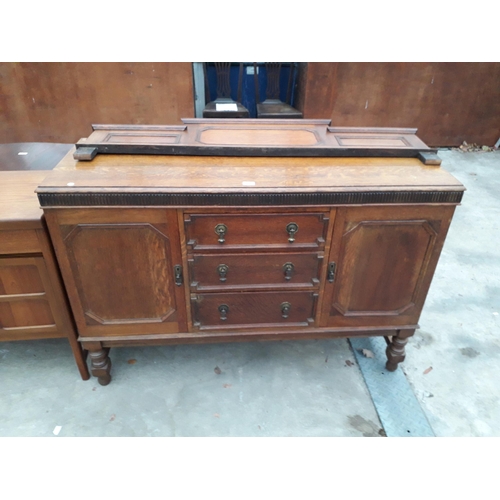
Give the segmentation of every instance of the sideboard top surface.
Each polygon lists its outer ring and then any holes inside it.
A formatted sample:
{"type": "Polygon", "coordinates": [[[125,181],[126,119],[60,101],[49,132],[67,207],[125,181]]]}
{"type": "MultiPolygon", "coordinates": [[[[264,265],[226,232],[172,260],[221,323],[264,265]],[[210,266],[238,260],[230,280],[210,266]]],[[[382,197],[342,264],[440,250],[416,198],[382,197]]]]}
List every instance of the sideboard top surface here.
{"type": "Polygon", "coordinates": [[[76,193],[80,192],[107,193],[115,192],[204,193],[244,193],[267,192],[283,193],[306,192],[404,191],[465,191],[464,186],[444,169],[433,165],[425,165],[416,158],[274,157],[192,156],[140,155],[99,155],[90,162],[73,160],[73,148],[39,185],[37,193],[76,193]]]}

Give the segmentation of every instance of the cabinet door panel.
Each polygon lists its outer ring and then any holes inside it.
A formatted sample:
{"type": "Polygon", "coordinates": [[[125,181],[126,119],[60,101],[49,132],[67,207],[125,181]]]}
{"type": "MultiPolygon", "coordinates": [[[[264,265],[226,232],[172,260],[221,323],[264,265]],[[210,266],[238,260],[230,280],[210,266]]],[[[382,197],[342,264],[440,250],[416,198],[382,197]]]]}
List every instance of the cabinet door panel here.
{"type": "Polygon", "coordinates": [[[453,207],[379,207],[375,208],[347,208],[339,211],[334,232],[329,262],[336,262],[335,282],[326,284],[323,311],[323,323],[329,326],[345,326],[406,325],[415,324],[418,320],[453,211],[453,207]]]}
{"type": "Polygon", "coordinates": [[[176,214],[174,210],[143,211],[142,223],[137,216],[137,210],[122,210],[120,214],[103,210],[99,211],[100,218],[96,221],[96,210],[80,211],[80,224],[64,225],[64,215],[60,218],[57,230],[62,246],[55,242],[64,278],[67,284],[78,327],[80,335],[174,333],[185,327],[185,300],[183,287],[175,285],[174,266],[182,264],[176,214]],[[127,214],[133,222],[127,223],[127,214]],[[92,222],[86,223],[87,216],[92,222]]]}

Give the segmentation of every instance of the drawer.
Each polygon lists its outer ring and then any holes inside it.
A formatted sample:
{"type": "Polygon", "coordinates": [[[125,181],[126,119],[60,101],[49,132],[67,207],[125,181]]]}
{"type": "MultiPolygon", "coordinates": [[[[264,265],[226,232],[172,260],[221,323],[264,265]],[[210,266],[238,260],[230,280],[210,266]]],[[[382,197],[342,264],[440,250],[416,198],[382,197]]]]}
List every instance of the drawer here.
{"type": "Polygon", "coordinates": [[[323,254],[319,253],[277,253],[217,254],[194,255],[189,258],[190,270],[190,281],[192,290],[197,291],[241,289],[245,288],[252,289],[271,287],[291,288],[300,287],[309,287],[318,285],[323,254]]]}
{"type": "Polygon", "coordinates": [[[42,257],[0,257],[0,300],[5,297],[23,294],[42,294],[46,291],[43,282],[41,272],[45,272],[45,265],[42,257]]]}
{"type": "Polygon", "coordinates": [[[323,248],[328,226],[329,213],[265,213],[263,214],[190,214],[185,216],[185,227],[188,247],[193,250],[220,249],[226,248],[231,249],[256,249],[264,247],[277,248],[299,248],[318,249],[323,248]]]}
{"type": "Polygon", "coordinates": [[[0,230],[0,255],[11,254],[18,254],[41,253],[42,251],[41,245],[37,233],[35,229],[29,229],[25,230],[0,230]]]}
{"type": "Polygon", "coordinates": [[[20,330],[35,327],[51,327],[55,330],[55,321],[48,300],[44,297],[40,297],[21,296],[14,297],[8,301],[0,300],[0,331],[5,330],[20,330]]]}
{"type": "Polygon", "coordinates": [[[293,326],[313,326],[317,293],[311,292],[282,291],[260,293],[254,292],[228,294],[224,293],[197,294],[192,296],[192,306],[194,326],[201,329],[208,328],[216,329],[235,328],[239,327],[243,328],[293,326]]]}

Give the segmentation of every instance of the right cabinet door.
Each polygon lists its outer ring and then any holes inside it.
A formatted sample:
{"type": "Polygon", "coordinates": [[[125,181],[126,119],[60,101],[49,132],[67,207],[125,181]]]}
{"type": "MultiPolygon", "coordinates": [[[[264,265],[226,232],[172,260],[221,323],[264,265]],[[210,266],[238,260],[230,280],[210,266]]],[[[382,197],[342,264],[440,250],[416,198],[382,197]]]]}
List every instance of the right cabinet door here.
{"type": "Polygon", "coordinates": [[[396,206],[392,207],[346,207],[337,211],[328,262],[329,272],[325,282],[321,322],[323,326],[340,327],[373,327],[413,325],[417,322],[426,297],[454,210],[454,206],[396,206]]]}

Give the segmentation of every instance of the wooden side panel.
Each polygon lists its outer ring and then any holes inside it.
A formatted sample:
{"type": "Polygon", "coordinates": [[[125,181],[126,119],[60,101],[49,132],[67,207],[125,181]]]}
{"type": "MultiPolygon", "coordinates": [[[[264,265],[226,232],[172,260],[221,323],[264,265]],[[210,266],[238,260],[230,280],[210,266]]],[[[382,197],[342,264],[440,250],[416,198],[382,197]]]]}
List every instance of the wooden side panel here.
{"type": "Polygon", "coordinates": [[[335,228],[329,262],[334,262],[336,266],[334,281],[325,287],[325,298],[324,313],[327,319],[326,326],[404,325],[417,323],[450,219],[449,207],[365,208],[340,209],[335,228]]]}
{"type": "Polygon", "coordinates": [[[188,62],[148,63],[0,63],[0,108],[2,112],[0,123],[0,142],[52,142],[75,143],[79,138],[89,136],[92,123],[119,123],[152,124],[179,123],[181,118],[194,116],[192,64],[188,62]]]}
{"type": "Polygon", "coordinates": [[[459,146],[464,140],[493,146],[500,136],[500,84],[500,63],[326,63],[307,63],[307,71],[302,67],[297,107],[303,112],[305,119],[320,118],[331,118],[333,126],[400,127],[416,127],[420,138],[430,146],[459,146]]]}
{"type": "Polygon", "coordinates": [[[175,284],[174,265],[181,265],[181,259],[176,210],[136,210],[110,211],[82,210],[76,215],[81,222],[77,224],[67,223],[64,214],[55,222],[49,213],[48,221],[74,312],[80,335],[171,333],[185,329],[185,301],[182,287],[175,284]]]}

